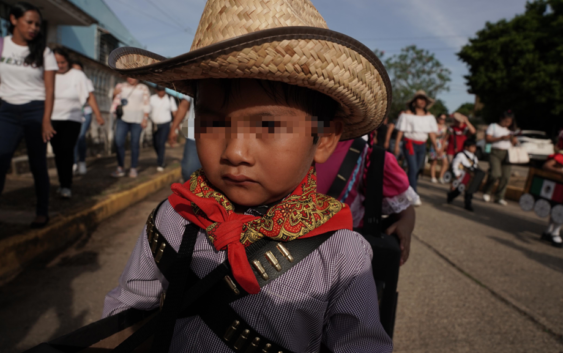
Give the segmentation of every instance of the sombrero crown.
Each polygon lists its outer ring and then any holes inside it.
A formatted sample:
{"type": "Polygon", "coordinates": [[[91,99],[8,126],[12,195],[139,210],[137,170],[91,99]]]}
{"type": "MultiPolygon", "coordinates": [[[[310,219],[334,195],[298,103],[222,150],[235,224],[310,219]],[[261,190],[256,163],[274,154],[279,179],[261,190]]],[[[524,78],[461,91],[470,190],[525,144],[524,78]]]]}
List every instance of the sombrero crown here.
{"type": "Polygon", "coordinates": [[[125,75],[153,82],[192,96],[193,86],[190,81],[209,78],[249,78],[284,82],[316,90],[331,97],[340,103],[340,111],[336,114],[346,123],[342,139],[354,138],[374,130],[387,114],[391,98],[390,82],[384,67],[373,52],[359,42],[345,35],[328,29],[325,21],[309,0],[207,0],[190,52],[174,58],[168,59],[145,50],[127,47],[114,50],[109,57],[109,66],[125,75]]]}

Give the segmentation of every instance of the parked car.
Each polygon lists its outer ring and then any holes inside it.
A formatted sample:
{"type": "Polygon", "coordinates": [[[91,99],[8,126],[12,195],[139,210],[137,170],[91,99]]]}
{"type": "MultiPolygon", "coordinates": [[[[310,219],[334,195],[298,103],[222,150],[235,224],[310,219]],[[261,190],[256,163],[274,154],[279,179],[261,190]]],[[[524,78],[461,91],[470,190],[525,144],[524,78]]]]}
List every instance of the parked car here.
{"type": "MultiPolygon", "coordinates": [[[[546,133],[542,131],[527,130],[523,130],[515,134],[520,146],[526,150],[529,156],[530,160],[537,162],[546,160],[548,156],[554,153],[555,149],[552,140],[547,137],[546,133]]],[[[481,160],[488,160],[488,155],[486,152],[486,143],[484,139],[477,141],[477,157],[481,160]]]]}

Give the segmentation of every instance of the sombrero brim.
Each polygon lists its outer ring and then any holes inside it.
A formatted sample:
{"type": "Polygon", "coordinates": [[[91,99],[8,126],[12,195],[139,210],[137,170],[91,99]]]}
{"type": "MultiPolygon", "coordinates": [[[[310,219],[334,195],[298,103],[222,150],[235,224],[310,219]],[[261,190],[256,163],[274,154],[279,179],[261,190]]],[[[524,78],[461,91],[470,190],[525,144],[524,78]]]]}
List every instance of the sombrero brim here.
{"type": "Polygon", "coordinates": [[[431,98],[424,94],[416,94],[413,98],[406,103],[407,107],[411,107],[410,106],[417,98],[421,97],[425,99],[426,99],[427,103],[426,109],[430,109],[435,103],[435,100],[431,98]]]}
{"type": "Polygon", "coordinates": [[[337,114],[345,123],[342,140],[359,137],[375,129],[387,114],[391,103],[391,82],[381,62],[371,50],[353,38],[331,30],[313,27],[281,27],[253,32],[201,48],[173,58],[167,59],[161,56],[142,49],[127,47],[118,48],[111,53],[108,62],[109,66],[124,75],[153,82],[191,96],[193,87],[190,81],[209,78],[249,78],[280,81],[316,90],[330,96],[341,104],[341,110],[337,114]]]}

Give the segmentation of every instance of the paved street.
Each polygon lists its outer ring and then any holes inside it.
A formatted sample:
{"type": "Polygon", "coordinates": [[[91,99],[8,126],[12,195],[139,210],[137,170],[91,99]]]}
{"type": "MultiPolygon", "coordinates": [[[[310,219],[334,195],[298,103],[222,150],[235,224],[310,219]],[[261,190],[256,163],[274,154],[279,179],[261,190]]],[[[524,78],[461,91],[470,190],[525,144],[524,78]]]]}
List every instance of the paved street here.
{"type": "MultiPolygon", "coordinates": [[[[548,352],[563,353],[563,251],[538,240],[546,221],[538,218],[532,213],[522,212],[514,202],[506,207],[475,201],[476,214],[470,214],[462,208],[462,199],[456,200],[453,205],[445,205],[445,186],[422,182],[419,188],[424,204],[417,209],[417,223],[410,259],[401,271],[399,305],[395,334],[396,352],[548,352]]],[[[49,263],[29,269],[12,282],[0,288],[0,352],[18,352],[99,319],[105,293],[114,287],[148,215],[158,202],[169,194],[168,190],[163,190],[101,224],[90,236],[49,263]]]]}

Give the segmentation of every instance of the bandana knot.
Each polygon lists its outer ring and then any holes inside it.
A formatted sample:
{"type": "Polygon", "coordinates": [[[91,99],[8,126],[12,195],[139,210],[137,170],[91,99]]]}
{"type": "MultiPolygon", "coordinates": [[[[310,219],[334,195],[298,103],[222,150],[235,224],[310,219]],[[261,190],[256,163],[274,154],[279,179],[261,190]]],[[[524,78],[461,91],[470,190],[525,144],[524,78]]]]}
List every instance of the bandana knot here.
{"type": "Polygon", "coordinates": [[[261,290],[246,254],[245,247],[265,237],[284,242],[310,237],[342,229],[352,230],[352,216],[348,207],[331,197],[316,192],[316,177],[314,167],[313,166],[295,190],[279,203],[273,206],[261,217],[236,214],[230,201],[222,194],[211,186],[202,170],[196,171],[184,185],[176,184],[172,186],[173,195],[168,198],[173,209],[184,218],[206,231],[208,237],[217,251],[225,250],[236,282],[248,293],[255,294],[261,290]]]}

